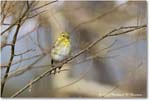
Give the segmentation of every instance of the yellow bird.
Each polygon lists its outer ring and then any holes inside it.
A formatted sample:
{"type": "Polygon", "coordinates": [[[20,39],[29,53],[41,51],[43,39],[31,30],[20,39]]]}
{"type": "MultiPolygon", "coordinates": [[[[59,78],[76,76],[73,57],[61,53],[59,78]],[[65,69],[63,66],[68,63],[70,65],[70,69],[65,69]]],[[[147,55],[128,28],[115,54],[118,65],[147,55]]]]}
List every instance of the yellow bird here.
{"type": "MultiPolygon", "coordinates": [[[[70,34],[66,32],[62,32],[58,37],[58,38],[55,43],[53,47],[52,46],[51,55],[51,63],[52,67],[57,63],[61,62],[66,59],[69,55],[71,51],[71,43],[69,35],[70,34]]],[[[61,67],[58,68],[61,69],[61,67]]]]}

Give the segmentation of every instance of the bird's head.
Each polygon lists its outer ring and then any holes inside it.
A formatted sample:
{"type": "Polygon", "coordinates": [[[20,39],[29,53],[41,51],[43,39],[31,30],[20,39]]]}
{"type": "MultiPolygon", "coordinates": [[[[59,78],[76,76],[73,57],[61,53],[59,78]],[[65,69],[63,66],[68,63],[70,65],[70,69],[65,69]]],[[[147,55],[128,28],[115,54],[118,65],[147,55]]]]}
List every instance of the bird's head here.
{"type": "Polygon", "coordinates": [[[65,32],[63,32],[59,35],[62,37],[69,39],[69,33],[65,32]]]}

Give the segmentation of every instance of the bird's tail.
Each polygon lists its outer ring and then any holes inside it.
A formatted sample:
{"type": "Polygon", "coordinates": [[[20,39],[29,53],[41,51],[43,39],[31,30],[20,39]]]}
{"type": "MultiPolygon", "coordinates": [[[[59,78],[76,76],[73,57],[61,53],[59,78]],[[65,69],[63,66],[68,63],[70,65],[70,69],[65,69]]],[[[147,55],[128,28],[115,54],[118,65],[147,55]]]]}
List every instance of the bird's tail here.
{"type": "MultiPolygon", "coordinates": [[[[54,66],[59,62],[57,62],[52,59],[51,62],[51,67],[54,68],[54,66]]],[[[61,66],[57,68],[61,69],[63,67],[61,66]]]]}
{"type": "MultiPolygon", "coordinates": [[[[51,68],[55,68],[54,67],[57,62],[52,59],[51,60],[51,68]]],[[[59,67],[58,67],[53,70],[53,74],[56,74],[57,71],[58,73],[60,72],[56,70],[59,69],[60,70],[62,66],[61,66],[59,67]]]]}

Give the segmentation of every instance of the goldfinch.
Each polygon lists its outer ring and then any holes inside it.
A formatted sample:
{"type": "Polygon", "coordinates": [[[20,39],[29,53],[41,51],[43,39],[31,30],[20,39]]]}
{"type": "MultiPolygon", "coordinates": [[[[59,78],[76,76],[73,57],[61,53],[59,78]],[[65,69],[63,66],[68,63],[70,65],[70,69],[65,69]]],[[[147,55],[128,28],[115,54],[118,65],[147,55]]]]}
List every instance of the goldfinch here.
{"type": "MultiPolygon", "coordinates": [[[[58,37],[58,38],[55,43],[53,47],[52,46],[51,55],[51,65],[52,67],[57,63],[61,62],[66,59],[69,55],[71,51],[71,44],[70,40],[69,33],[65,32],[62,32],[58,37]]],[[[61,69],[61,67],[58,68],[61,69]]]]}

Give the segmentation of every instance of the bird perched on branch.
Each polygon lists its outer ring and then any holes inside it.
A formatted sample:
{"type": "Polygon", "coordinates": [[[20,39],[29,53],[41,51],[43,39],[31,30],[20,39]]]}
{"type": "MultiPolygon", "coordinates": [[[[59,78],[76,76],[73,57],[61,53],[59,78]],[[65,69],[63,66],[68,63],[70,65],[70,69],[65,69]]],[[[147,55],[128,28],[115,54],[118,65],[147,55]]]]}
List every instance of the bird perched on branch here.
{"type": "MultiPolygon", "coordinates": [[[[51,55],[51,66],[54,67],[54,65],[61,62],[67,58],[70,54],[71,50],[71,43],[69,33],[65,32],[62,32],[58,37],[55,43],[54,44],[53,48],[52,46],[51,55]]],[[[61,67],[58,68],[61,69],[62,65],[61,67]]],[[[56,70],[55,71],[56,73],[56,70]]]]}

